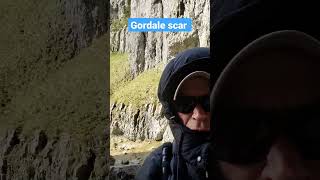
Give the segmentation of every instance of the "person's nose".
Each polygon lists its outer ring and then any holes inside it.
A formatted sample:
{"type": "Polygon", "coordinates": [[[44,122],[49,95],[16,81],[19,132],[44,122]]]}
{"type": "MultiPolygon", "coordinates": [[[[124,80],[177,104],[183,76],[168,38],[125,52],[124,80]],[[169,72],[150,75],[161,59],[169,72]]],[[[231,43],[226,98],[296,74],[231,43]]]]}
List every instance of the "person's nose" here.
{"type": "Polygon", "coordinates": [[[266,160],[266,164],[262,172],[263,180],[309,180],[310,176],[304,166],[304,161],[300,154],[294,145],[290,144],[287,140],[283,138],[279,138],[271,147],[266,160]]]}
{"type": "Polygon", "coordinates": [[[201,105],[197,104],[193,111],[192,118],[193,118],[200,121],[206,120],[208,117],[207,112],[203,109],[201,105]]]}

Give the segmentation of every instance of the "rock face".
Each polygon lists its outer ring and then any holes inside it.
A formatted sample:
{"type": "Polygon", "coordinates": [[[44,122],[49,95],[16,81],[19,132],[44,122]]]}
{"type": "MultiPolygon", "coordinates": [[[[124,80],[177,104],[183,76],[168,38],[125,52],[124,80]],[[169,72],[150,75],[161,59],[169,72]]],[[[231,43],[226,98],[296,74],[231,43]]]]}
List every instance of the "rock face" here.
{"type": "Polygon", "coordinates": [[[107,107],[107,78],[105,44],[109,34],[107,1],[91,1],[77,0],[73,1],[61,0],[55,0],[48,2],[42,2],[34,0],[23,0],[15,3],[9,0],[2,0],[0,10],[6,16],[0,16],[0,23],[6,25],[0,27],[0,56],[0,176],[0,180],[17,179],[51,180],[70,179],[84,180],[89,179],[99,179],[103,180],[108,178],[108,160],[109,154],[107,150],[109,146],[108,116],[106,111],[107,107]]]}
{"type": "MultiPolygon", "coordinates": [[[[117,30],[110,33],[110,42],[111,46],[110,50],[114,52],[122,52],[120,53],[128,52],[128,41],[127,43],[128,34],[126,26],[124,26],[117,30]]],[[[130,10],[130,0],[111,0],[110,3],[111,7],[110,8],[110,16],[112,20],[112,21],[116,21],[118,22],[126,18],[126,17],[130,10]]]]}
{"type": "Polygon", "coordinates": [[[110,0],[110,17],[112,20],[117,19],[119,19],[125,16],[125,12],[128,6],[130,9],[130,0],[110,0]]]}
{"type": "MultiPolygon", "coordinates": [[[[151,1],[145,0],[140,1],[131,1],[130,8],[130,17],[179,18],[191,18],[193,22],[192,32],[177,33],[167,32],[152,32],[132,33],[128,33],[126,27],[115,32],[111,32],[111,37],[110,42],[112,51],[126,52],[130,53],[130,58],[131,70],[134,77],[145,70],[155,67],[158,63],[166,63],[176,54],[188,48],[195,47],[209,47],[210,36],[209,27],[210,14],[209,9],[209,0],[190,1],[188,0],[155,0],[151,1]]],[[[119,18],[123,14],[121,9],[119,13],[115,13],[114,18],[119,18]]],[[[119,1],[118,4],[125,4],[126,1],[119,1]]]]}
{"type": "Polygon", "coordinates": [[[98,1],[93,1],[87,2],[82,0],[78,0],[72,1],[64,0],[60,2],[61,10],[61,16],[65,15],[67,24],[70,26],[68,30],[69,36],[71,36],[75,43],[77,48],[80,49],[88,46],[93,39],[94,38],[99,36],[107,31],[107,21],[106,17],[108,12],[106,10],[107,7],[106,2],[98,1]]]}
{"type": "MultiPolygon", "coordinates": [[[[140,140],[151,139],[159,141],[163,139],[163,135],[167,127],[167,120],[161,113],[161,105],[153,105],[149,104],[144,107],[140,109],[134,109],[131,105],[127,106],[123,104],[115,104],[111,106],[111,134],[116,135],[123,135],[131,140],[135,141],[136,140],[140,140]]],[[[167,139],[170,141],[170,138],[167,139]]]]}
{"type": "Polygon", "coordinates": [[[111,49],[109,49],[113,52],[117,52],[124,53],[128,51],[129,51],[129,47],[130,41],[129,43],[128,36],[127,27],[125,27],[118,31],[113,32],[112,31],[110,35],[110,39],[111,49]]]}
{"type": "Polygon", "coordinates": [[[1,139],[0,144],[2,148],[0,156],[0,167],[1,169],[0,176],[2,180],[9,179],[70,179],[106,179],[106,172],[101,172],[102,169],[108,168],[101,155],[107,150],[105,148],[101,149],[100,147],[105,144],[103,137],[97,137],[92,144],[92,147],[84,147],[77,143],[67,134],[61,134],[61,136],[53,138],[48,138],[45,133],[46,132],[40,130],[35,133],[33,137],[26,137],[21,134],[21,129],[15,129],[7,132],[6,135],[1,139]]]}
{"type": "Polygon", "coordinates": [[[133,180],[136,173],[140,167],[140,165],[127,165],[123,166],[112,166],[110,169],[110,180],[133,180]]]}
{"type": "Polygon", "coordinates": [[[162,143],[169,142],[173,142],[174,138],[170,128],[168,125],[164,131],[163,138],[162,139],[162,143]]]}

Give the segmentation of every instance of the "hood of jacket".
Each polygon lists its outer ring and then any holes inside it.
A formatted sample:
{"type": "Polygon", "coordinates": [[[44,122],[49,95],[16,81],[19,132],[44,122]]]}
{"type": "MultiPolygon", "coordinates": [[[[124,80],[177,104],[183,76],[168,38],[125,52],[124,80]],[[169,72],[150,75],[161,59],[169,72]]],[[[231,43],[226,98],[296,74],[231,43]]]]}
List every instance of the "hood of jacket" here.
{"type": "Polygon", "coordinates": [[[209,53],[209,48],[193,48],[182,52],[176,55],[176,57],[171,60],[166,66],[161,76],[158,88],[158,97],[163,107],[166,118],[170,120],[176,113],[172,107],[172,103],[175,90],[176,90],[178,85],[182,80],[185,77],[192,72],[197,71],[205,71],[209,73],[210,58],[209,53]]]}

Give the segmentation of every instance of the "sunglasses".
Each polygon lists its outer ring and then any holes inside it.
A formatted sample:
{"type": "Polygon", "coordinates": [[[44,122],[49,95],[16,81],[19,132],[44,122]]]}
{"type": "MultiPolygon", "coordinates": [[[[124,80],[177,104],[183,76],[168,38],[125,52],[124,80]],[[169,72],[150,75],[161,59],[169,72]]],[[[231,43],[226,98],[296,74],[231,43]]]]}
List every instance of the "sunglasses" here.
{"type": "Polygon", "coordinates": [[[179,96],[174,100],[173,104],[174,108],[177,112],[186,113],[191,113],[197,105],[199,105],[203,108],[205,112],[210,112],[210,97],[208,96],[179,96]]]}
{"type": "Polygon", "coordinates": [[[212,143],[214,150],[215,159],[237,164],[247,164],[260,162],[266,159],[270,149],[276,139],[283,136],[291,144],[295,147],[303,158],[309,160],[320,160],[320,106],[314,107],[308,106],[289,110],[273,111],[266,111],[254,109],[235,109],[221,110],[213,115],[215,117],[213,125],[214,129],[212,143]]]}

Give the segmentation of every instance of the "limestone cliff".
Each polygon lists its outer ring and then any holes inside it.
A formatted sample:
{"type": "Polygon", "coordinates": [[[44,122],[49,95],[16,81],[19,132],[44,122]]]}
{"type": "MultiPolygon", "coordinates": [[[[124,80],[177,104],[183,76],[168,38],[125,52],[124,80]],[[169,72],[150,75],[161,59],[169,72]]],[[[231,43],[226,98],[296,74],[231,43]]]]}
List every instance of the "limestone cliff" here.
{"type": "Polygon", "coordinates": [[[145,17],[150,18],[154,17],[165,18],[191,18],[193,22],[192,32],[179,33],[163,32],[155,32],[133,33],[127,32],[127,28],[125,23],[121,23],[124,27],[116,29],[111,32],[110,41],[112,51],[122,52],[126,52],[130,53],[131,70],[134,77],[147,69],[153,68],[160,63],[166,63],[177,53],[187,48],[194,47],[208,47],[210,38],[209,25],[209,0],[189,1],[191,0],[143,0],[139,1],[131,0],[112,0],[112,21],[117,22],[121,21],[121,18],[125,18],[126,8],[130,7],[130,12],[129,17],[145,17]]]}
{"type": "Polygon", "coordinates": [[[163,140],[164,141],[173,141],[172,137],[165,131],[169,131],[168,124],[167,120],[161,112],[162,105],[158,104],[156,105],[148,104],[141,108],[137,109],[132,107],[131,105],[127,106],[122,103],[120,104],[115,104],[111,105],[111,117],[112,121],[110,126],[112,135],[123,135],[134,141],[139,139],[140,140],[151,139],[159,141],[163,140]]]}
{"type": "Polygon", "coordinates": [[[0,58],[0,180],[19,179],[50,179],[54,180],[65,179],[108,179],[108,140],[109,136],[107,107],[107,48],[106,43],[108,39],[109,29],[107,25],[108,21],[108,8],[107,1],[98,1],[76,0],[72,1],[62,0],[43,1],[29,0],[14,1],[8,0],[2,0],[0,8],[0,58]]]}

